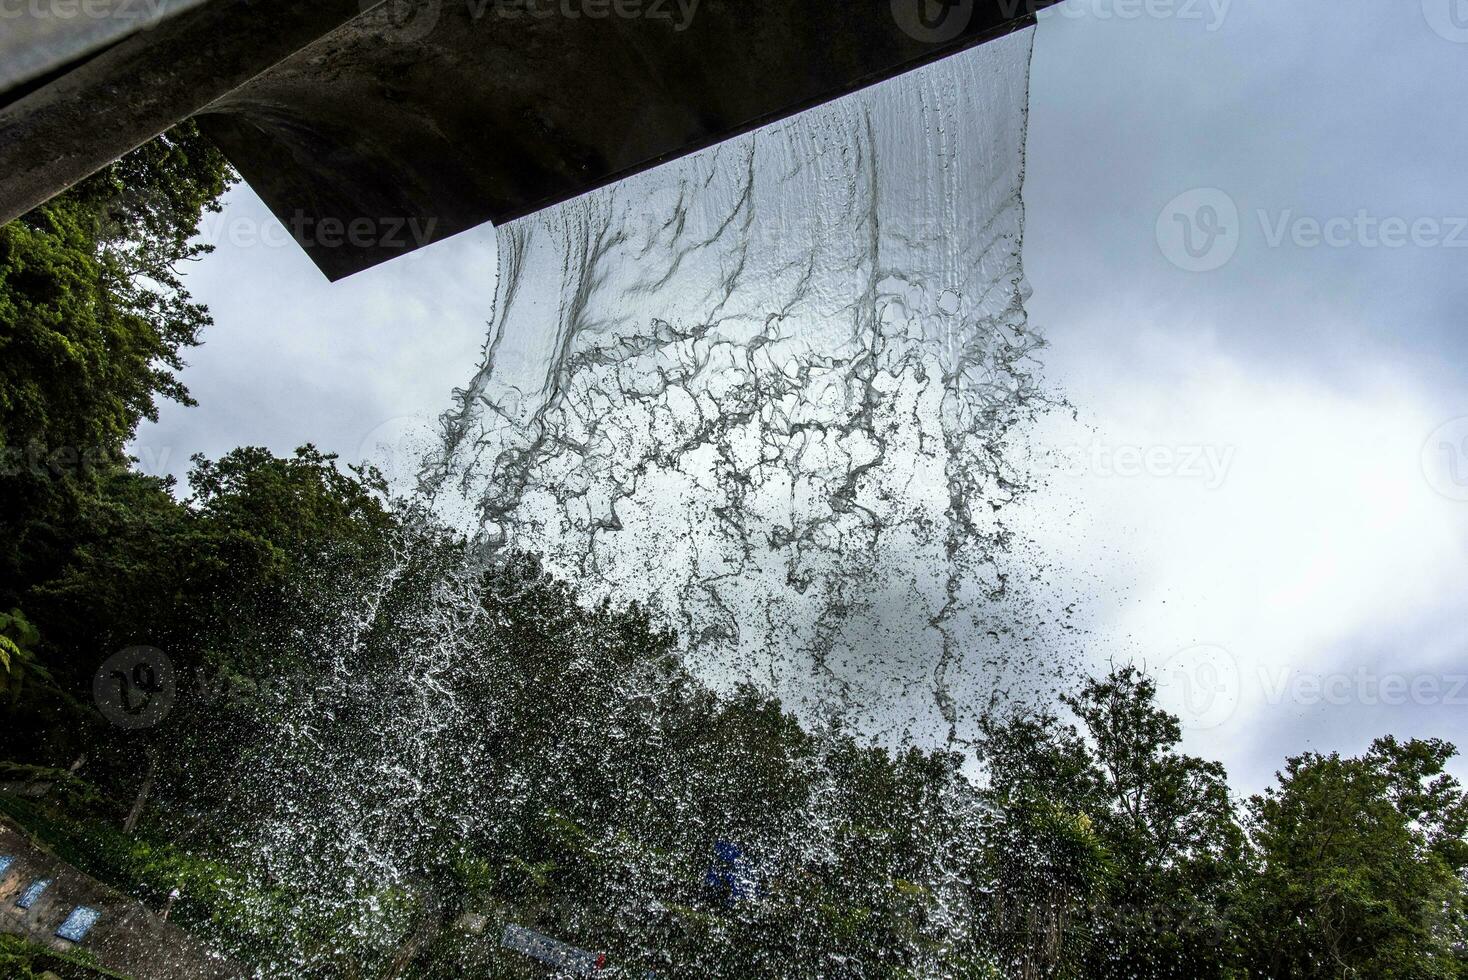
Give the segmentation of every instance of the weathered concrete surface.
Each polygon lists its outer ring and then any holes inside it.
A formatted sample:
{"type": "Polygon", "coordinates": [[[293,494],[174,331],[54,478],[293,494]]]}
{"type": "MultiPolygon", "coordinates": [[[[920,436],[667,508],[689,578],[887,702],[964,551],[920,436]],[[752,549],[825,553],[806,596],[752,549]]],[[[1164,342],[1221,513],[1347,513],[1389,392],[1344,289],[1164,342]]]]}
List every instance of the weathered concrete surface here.
{"type": "Polygon", "coordinates": [[[0,107],[0,222],[11,220],[152,138],[338,26],[378,0],[209,0],[115,43],[31,92],[0,107]]]}
{"type": "Polygon", "coordinates": [[[238,967],[211,951],[181,929],[148,911],[141,903],[93,879],[34,844],[24,832],[0,818],[0,855],[15,858],[0,878],[0,929],[61,951],[80,949],[89,952],[103,968],[140,980],[225,980],[244,976],[238,967]],[[73,908],[81,904],[102,912],[98,922],[80,943],[75,944],[54,935],[73,908]],[[54,881],[28,911],[17,908],[16,900],[32,880],[51,878],[54,881]]]}
{"type": "Polygon", "coordinates": [[[415,228],[434,241],[488,221],[505,222],[1032,22],[1032,11],[1051,0],[858,0],[851,2],[768,0],[665,0],[395,0],[345,26],[207,108],[203,126],[329,278],[339,278],[422,245],[415,228]],[[917,15],[925,9],[938,28],[926,27],[917,15]]]}
{"type": "Polygon", "coordinates": [[[487,221],[505,222],[1023,26],[1053,0],[391,0],[210,0],[147,31],[133,34],[0,110],[0,222],[15,217],[189,115],[202,111],[202,125],[324,272],[334,280],[487,221]]]}
{"type": "Polygon", "coordinates": [[[198,5],[206,0],[6,0],[0,7],[0,94],[22,83],[75,63],[102,47],[140,30],[150,29],[169,16],[198,5]]]}

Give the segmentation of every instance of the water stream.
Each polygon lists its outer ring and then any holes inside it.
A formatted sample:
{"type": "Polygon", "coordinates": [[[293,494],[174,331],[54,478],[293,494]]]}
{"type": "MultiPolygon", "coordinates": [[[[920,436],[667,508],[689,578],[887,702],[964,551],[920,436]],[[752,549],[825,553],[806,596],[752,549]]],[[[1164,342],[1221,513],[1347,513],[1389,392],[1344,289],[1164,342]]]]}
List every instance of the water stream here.
{"type": "MultiPolygon", "coordinates": [[[[851,829],[892,815],[865,815],[864,761],[831,733],[958,752],[948,761],[912,761],[924,790],[902,865],[851,873],[852,889],[881,888],[915,925],[873,943],[927,975],[941,975],[973,927],[974,794],[958,771],[977,718],[992,702],[1052,690],[1067,671],[1065,617],[1042,587],[1046,563],[1005,520],[1035,484],[1013,444],[1053,401],[1039,379],[1040,340],[1025,318],[1022,193],[1030,31],[989,44],[499,229],[497,283],[483,360],[442,419],[442,444],[419,473],[420,497],[473,542],[467,554],[409,541],[372,594],[332,596],[317,655],[334,668],[325,682],[277,691],[265,714],[274,736],[240,781],[257,809],[242,825],[235,859],[254,868],[257,888],[286,883],[310,898],[289,912],[301,934],[287,960],[262,966],[264,975],[312,975],[335,957],[386,964],[418,920],[434,921],[446,890],[462,890],[491,914],[608,944],[625,963],[659,964],[672,975],[778,975],[780,942],[747,938],[777,922],[832,921],[802,896],[812,869],[859,868],[873,847],[851,829]],[[775,899],[735,915],[746,934],[690,909],[714,840],[739,842],[775,899]],[[650,625],[606,615],[537,618],[555,605],[539,575],[516,578],[517,552],[534,553],[589,604],[636,600],[652,610],[650,625]],[[313,947],[310,922],[346,921],[361,945],[336,951],[313,947]],[[795,735],[747,693],[776,697],[814,733],[795,735]],[[913,879],[911,896],[889,893],[893,876],[913,879]],[[658,623],[677,632],[663,648],[658,623]]],[[[811,932],[816,958],[839,976],[844,950],[811,932]]]]}
{"type": "Polygon", "coordinates": [[[952,740],[962,735],[964,705],[994,692],[1005,661],[1040,622],[1024,591],[1033,556],[1015,557],[1005,511],[1030,485],[1006,447],[1015,430],[1046,405],[1024,304],[1022,187],[1030,31],[966,53],[500,229],[498,283],[483,363],[444,420],[444,449],[423,475],[432,493],[458,502],[487,549],[524,548],[546,556],[553,568],[608,595],[651,602],[671,619],[699,673],[716,685],[753,679],[815,717],[844,719],[867,731],[952,740]]]}

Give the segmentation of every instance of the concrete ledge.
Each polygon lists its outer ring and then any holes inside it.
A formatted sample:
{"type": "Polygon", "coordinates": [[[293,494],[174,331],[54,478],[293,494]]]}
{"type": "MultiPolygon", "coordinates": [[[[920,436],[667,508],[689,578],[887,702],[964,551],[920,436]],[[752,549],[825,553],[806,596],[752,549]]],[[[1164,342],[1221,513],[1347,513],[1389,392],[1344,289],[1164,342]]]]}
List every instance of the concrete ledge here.
{"type": "Polygon", "coordinates": [[[167,17],[197,5],[206,0],[74,0],[70,3],[60,2],[41,3],[30,0],[23,6],[13,0],[0,15],[0,94],[22,83],[76,62],[97,50],[137,31],[150,29],[167,17]]]}
{"type": "Polygon", "coordinates": [[[200,123],[328,277],[336,279],[488,221],[509,221],[1032,23],[1034,12],[1054,0],[857,0],[850,2],[767,0],[393,0],[347,24],[209,106],[200,123]]]}
{"type": "MultiPolygon", "coordinates": [[[[326,275],[335,280],[488,221],[504,223],[1027,25],[1048,0],[381,0],[209,0],[126,37],[0,108],[0,222],[18,216],[186,117],[200,113],[203,127],[326,275]]],[[[38,34],[10,45],[53,61],[60,50],[38,34]]],[[[81,50],[79,36],[61,47],[81,50]]]]}
{"type": "Polygon", "coordinates": [[[35,89],[0,106],[0,223],[17,217],[171,127],[353,17],[376,0],[208,0],[146,29],[138,29],[35,89]]]}

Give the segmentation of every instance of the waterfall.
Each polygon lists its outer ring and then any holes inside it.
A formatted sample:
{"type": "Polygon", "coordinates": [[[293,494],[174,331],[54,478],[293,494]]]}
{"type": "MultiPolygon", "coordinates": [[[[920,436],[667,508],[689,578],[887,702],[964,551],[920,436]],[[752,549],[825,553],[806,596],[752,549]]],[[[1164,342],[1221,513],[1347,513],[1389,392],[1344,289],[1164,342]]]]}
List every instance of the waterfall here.
{"type": "Polygon", "coordinates": [[[1020,32],[498,229],[498,283],[483,363],[443,420],[443,449],[423,473],[429,492],[472,515],[469,529],[488,550],[519,548],[545,555],[555,570],[612,596],[652,603],[679,629],[690,662],[715,686],[754,680],[818,719],[848,721],[867,731],[958,739],[965,703],[992,694],[1030,619],[1004,513],[1030,484],[1005,447],[1014,430],[1046,405],[1024,307],[1022,183],[1031,32],[1020,32]]]}
{"type": "Polygon", "coordinates": [[[496,942],[460,936],[446,909],[609,951],[623,966],[675,976],[796,976],[783,941],[830,975],[860,975],[857,962],[908,963],[918,976],[940,976],[983,952],[977,936],[986,901],[975,880],[984,810],[963,770],[976,721],[994,700],[1051,691],[1071,665],[1055,653],[1059,619],[1030,588],[1044,564],[1005,518],[1036,484],[1012,443],[1055,401],[1045,392],[1024,304],[1022,184],[1031,32],[1020,32],[499,229],[497,287],[482,363],[442,419],[442,445],[423,463],[415,504],[433,515],[361,594],[328,586],[304,598],[325,629],[298,631],[325,677],[265,692],[257,725],[270,733],[238,780],[250,807],[231,857],[252,871],[239,902],[277,943],[260,976],[383,970],[414,937],[437,931],[458,975],[490,975],[496,942]],[[836,901],[875,917],[868,949],[853,955],[836,901]],[[865,740],[948,751],[871,755],[865,740]],[[311,923],[345,923],[324,949],[311,923]],[[880,840],[863,835],[894,820],[906,828],[880,840]]]}

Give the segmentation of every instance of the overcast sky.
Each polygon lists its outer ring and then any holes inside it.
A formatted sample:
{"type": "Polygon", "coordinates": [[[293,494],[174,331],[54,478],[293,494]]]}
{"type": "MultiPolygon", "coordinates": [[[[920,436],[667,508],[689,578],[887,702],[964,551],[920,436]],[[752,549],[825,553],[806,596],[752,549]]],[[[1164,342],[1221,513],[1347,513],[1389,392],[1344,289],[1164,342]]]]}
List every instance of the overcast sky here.
{"type": "MultiPolygon", "coordinates": [[[[1030,316],[1050,340],[1046,376],[1076,406],[1080,420],[1052,419],[1037,441],[1061,452],[1062,464],[1020,520],[1059,565],[1096,595],[1085,614],[1098,659],[1143,659],[1163,678],[1167,701],[1185,720],[1189,749],[1226,762],[1239,790],[1260,789],[1286,754],[1307,748],[1359,752],[1375,734],[1437,735],[1468,743],[1468,500],[1468,412],[1465,316],[1468,312],[1468,111],[1457,94],[1468,63],[1468,17],[1451,18],[1450,0],[1382,4],[1379,0],[1149,0],[1068,0],[1039,25],[1033,67],[1026,200],[1030,316]]],[[[214,225],[220,250],[191,271],[190,286],[218,320],[184,375],[200,407],[165,406],[159,424],[144,426],[135,449],[145,470],[183,474],[189,456],[255,443],[282,453],[307,440],[354,460],[385,442],[407,445],[477,365],[493,282],[493,231],[487,227],[330,286],[293,244],[249,243],[274,222],[248,188],[239,187],[214,225]]]]}
{"type": "Polygon", "coordinates": [[[1468,423],[1433,431],[1467,413],[1468,225],[1468,110],[1448,93],[1468,65],[1468,27],[1454,31],[1445,3],[1298,0],[1152,8],[1163,16],[1120,17],[1141,7],[1121,0],[1072,0],[1039,27],[1032,76],[1026,263],[1035,291],[1029,312],[1051,341],[1046,370],[1095,430],[1055,438],[1087,449],[1067,486],[1092,519],[1064,525],[1037,519],[1072,568],[1103,576],[1094,613],[1098,655],[1144,658],[1160,672],[1195,751],[1224,760],[1241,788],[1260,786],[1286,754],[1303,748],[1359,752],[1376,734],[1468,736],[1468,512],[1442,444],[1463,452],[1468,423]],[[1139,467],[1123,447],[1154,451],[1139,467]],[[1199,452],[1226,466],[1187,466],[1199,452]]]}

